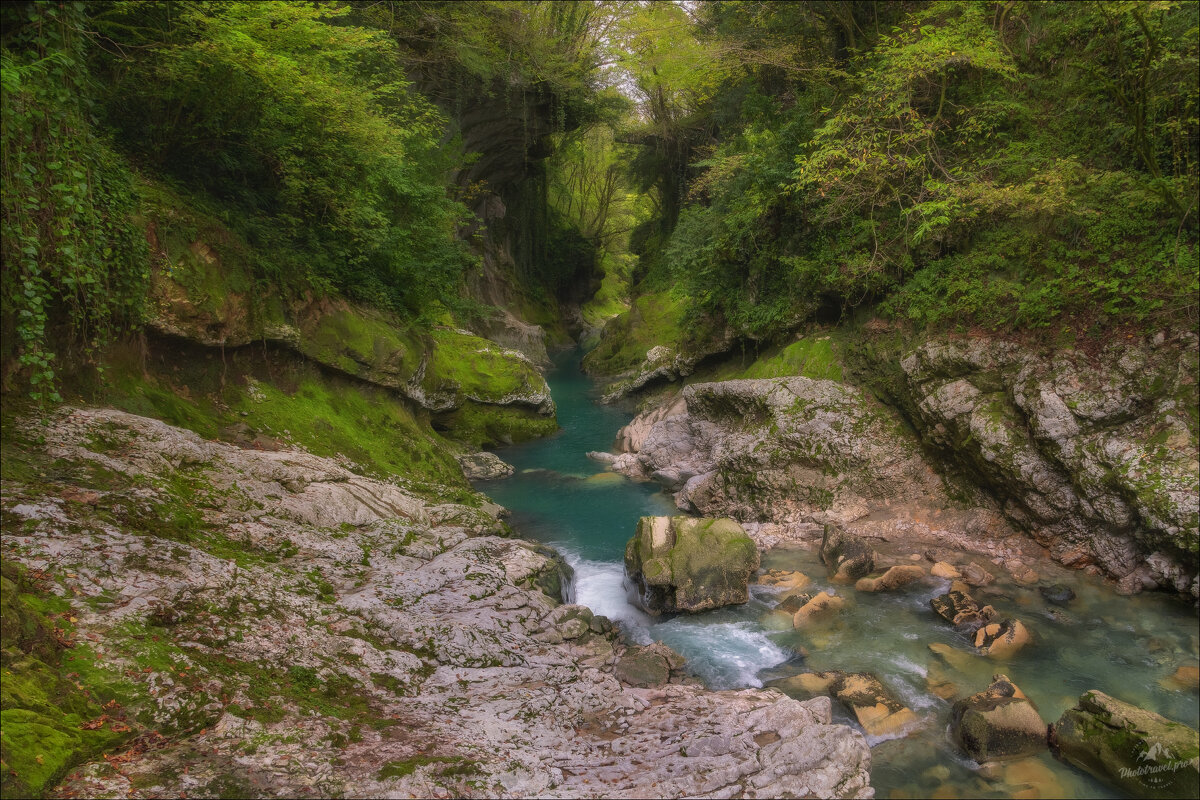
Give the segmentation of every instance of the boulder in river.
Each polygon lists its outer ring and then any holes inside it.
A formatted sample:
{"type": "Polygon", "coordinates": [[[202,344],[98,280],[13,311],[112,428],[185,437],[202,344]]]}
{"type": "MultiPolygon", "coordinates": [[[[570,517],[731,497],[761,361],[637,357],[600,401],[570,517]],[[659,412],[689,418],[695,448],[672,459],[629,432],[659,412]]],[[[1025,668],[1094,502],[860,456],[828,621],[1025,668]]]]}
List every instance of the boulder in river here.
{"type": "Polygon", "coordinates": [[[730,519],[709,519],[685,517],[641,517],[635,536],[627,544],[625,555],[625,570],[636,591],[636,602],[649,613],[695,612],[749,601],[748,582],[759,565],[759,553],[753,541],[738,523],[730,519]]]}
{"type": "Polygon", "coordinates": [[[980,763],[1034,755],[1047,746],[1047,727],[1031,702],[1004,674],[993,675],[993,683],[985,690],[955,703],[952,709],[950,727],[952,738],[968,756],[980,763]]]}
{"type": "Polygon", "coordinates": [[[822,591],[813,597],[793,615],[793,627],[799,628],[807,625],[815,619],[832,615],[842,609],[846,601],[841,597],[822,591]]]}
{"type": "Polygon", "coordinates": [[[934,612],[961,631],[973,632],[989,622],[995,611],[988,611],[991,607],[980,608],[975,600],[964,589],[966,587],[956,582],[949,592],[931,599],[930,604],[934,612]]]}
{"type": "Polygon", "coordinates": [[[823,563],[835,572],[835,577],[850,579],[865,577],[873,570],[875,561],[875,551],[864,539],[835,526],[826,524],[820,550],[820,556],[823,563]]]}
{"type": "Polygon", "coordinates": [[[876,676],[866,673],[848,673],[835,671],[805,673],[771,682],[767,684],[801,700],[823,694],[832,696],[854,715],[868,736],[893,738],[909,729],[919,719],[915,713],[893,697],[876,676]]]}
{"type": "Polygon", "coordinates": [[[920,579],[925,575],[924,569],[915,565],[897,565],[890,568],[880,576],[872,578],[868,577],[860,578],[855,585],[855,590],[863,592],[877,592],[890,591],[900,588],[920,579]]]}
{"type": "Polygon", "coordinates": [[[1068,763],[1084,770],[1134,796],[1150,798],[1192,798],[1200,794],[1200,734],[1193,728],[1116,699],[1102,692],[1093,690],[1083,694],[1074,708],[1068,709],[1050,729],[1050,744],[1056,755],[1068,763]]]}
{"type": "Polygon", "coordinates": [[[962,576],[958,569],[949,563],[940,560],[931,567],[930,573],[936,577],[954,580],[960,579],[962,576]]]}
{"type": "Polygon", "coordinates": [[[976,632],[975,645],[981,649],[981,653],[995,659],[1006,659],[1012,657],[1030,641],[1030,636],[1028,631],[1018,619],[1005,619],[999,622],[987,624],[976,632]]]}

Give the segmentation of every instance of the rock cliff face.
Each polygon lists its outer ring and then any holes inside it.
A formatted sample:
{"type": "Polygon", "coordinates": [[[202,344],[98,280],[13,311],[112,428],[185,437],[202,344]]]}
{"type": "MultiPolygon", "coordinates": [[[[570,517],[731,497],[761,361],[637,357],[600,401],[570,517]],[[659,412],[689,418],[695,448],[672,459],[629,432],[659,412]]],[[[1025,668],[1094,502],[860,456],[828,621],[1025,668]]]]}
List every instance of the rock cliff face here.
{"type": "Polygon", "coordinates": [[[197,239],[176,264],[164,250],[161,256],[167,263],[152,273],[150,330],[211,347],[234,348],[257,342],[274,342],[315,363],[387,389],[440,417],[440,425],[473,445],[508,443],[555,431],[555,406],[539,366],[527,353],[544,362],[546,356],[540,328],[524,325],[511,316],[488,323],[488,330],[522,348],[513,349],[468,331],[443,327],[421,335],[404,330],[384,314],[331,298],[309,299],[288,304],[273,296],[264,298],[231,290],[228,272],[234,268],[224,263],[218,250],[197,239]]]}
{"type": "Polygon", "coordinates": [[[642,435],[637,419],[624,434],[632,444],[641,439],[636,455],[625,454],[614,461],[614,468],[633,475],[653,477],[675,492],[678,507],[711,515],[726,514],[743,521],[811,520],[841,522],[857,519],[889,499],[923,497],[931,502],[944,501],[941,484],[920,456],[917,440],[903,428],[897,416],[856,389],[831,381],[795,377],[696,384],[683,389],[686,412],[660,419],[642,435]]]}
{"type": "Polygon", "coordinates": [[[357,475],[338,462],[293,449],[266,452],[213,442],[160,422],[116,411],[66,408],[42,425],[27,420],[27,479],[3,483],[4,558],[51,600],[68,608],[55,623],[63,658],[97,702],[95,721],[65,717],[36,692],[41,667],[34,650],[6,653],[5,761],[26,780],[55,781],[88,753],[70,744],[81,723],[130,737],[125,752],[75,768],[59,790],[85,796],[235,795],[316,796],[765,796],[868,797],[869,750],[859,733],[831,722],[828,699],[799,702],[767,689],[712,693],[673,675],[672,663],[640,688],[622,682],[646,654],[623,645],[605,620],[559,598],[563,577],[557,561],[540,546],[506,537],[495,507],[431,503],[394,484],[357,475]]]}
{"type": "Polygon", "coordinates": [[[945,535],[979,539],[1005,537],[1011,526],[1023,531],[1065,565],[1102,569],[1129,592],[1159,586],[1200,597],[1197,572],[1200,465],[1197,460],[1197,352],[1195,335],[1183,334],[1172,340],[1114,344],[1094,360],[1070,351],[1047,356],[1006,342],[979,340],[930,341],[908,352],[892,370],[899,377],[888,389],[897,407],[885,407],[849,384],[800,378],[741,380],[687,386],[677,399],[641,415],[617,436],[624,453],[612,463],[615,470],[663,482],[683,509],[753,521],[873,525],[902,505],[916,510],[911,519],[957,508],[941,527],[945,535]],[[975,487],[968,500],[946,488],[930,467],[975,487]]]}
{"type": "Polygon", "coordinates": [[[1093,561],[1131,590],[1161,585],[1200,597],[1196,561],[1200,547],[1196,411],[1197,339],[1186,333],[1173,342],[1113,344],[1092,364],[1073,352],[1042,356],[1008,343],[977,340],[926,343],[901,360],[905,387],[916,411],[914,419],[925,441],[937,448],[952,468],[965,471],[1002,501],[1005,514],[1067,564],[1093,561]]]}

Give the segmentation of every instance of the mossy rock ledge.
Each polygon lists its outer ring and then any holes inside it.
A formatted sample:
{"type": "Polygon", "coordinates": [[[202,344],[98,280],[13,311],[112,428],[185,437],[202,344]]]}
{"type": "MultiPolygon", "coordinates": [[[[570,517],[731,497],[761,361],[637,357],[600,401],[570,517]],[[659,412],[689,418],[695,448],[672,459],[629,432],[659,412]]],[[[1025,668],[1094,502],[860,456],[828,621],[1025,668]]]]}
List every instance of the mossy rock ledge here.
{"type": "Polygon", "coordinates": [[[1195,729],[1116,699],[1102,692],[1093,690],[1084,693],[1075,707],[1067,710],[1050,729],[1050,744],[1059,758],[1136,797],[1153,798],[1192,798],[1200,794],[1200,733],[1195,729]]]}
{"type": "Polygon", "coordinates": [[[675,517],[641,517],[636,534],[626,545],[625,568],[638,605],[651,614],[700,611],[748,602],[748,581],[759,565],[759,553],[753,541],[736,521],[727,518],[711,519],[679,516],[675,517]]]}

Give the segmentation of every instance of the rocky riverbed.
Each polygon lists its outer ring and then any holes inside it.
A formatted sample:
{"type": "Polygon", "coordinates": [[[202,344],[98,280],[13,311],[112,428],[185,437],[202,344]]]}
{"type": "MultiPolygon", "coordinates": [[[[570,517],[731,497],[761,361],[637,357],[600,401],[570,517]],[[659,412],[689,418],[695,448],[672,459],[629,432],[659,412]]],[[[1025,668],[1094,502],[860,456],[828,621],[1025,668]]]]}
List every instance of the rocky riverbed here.
{"type": "Polygon", "coordinates": [[[682,662],[667,649],[632,646],[604,618],[560,601],[565,567],[551,550],[513,537],[494,506],[475,495],[443,503],[396,483],[369,478],[353,465],[290,449],[267,452],[209,441],[161,422],[112,410],[64,408],[42,422],[24,420],[28,478],[4,483],[5,636],[4,758],[12,791],[71,796],[700,796],[869,796],[870,751],[861,733],[833,720],[829,698],[799,701],[771,690],[709,691],[680,669],[682,662]],[[112,754],[88,760],[95,737],[103,734],[112,754]],[[54,693],[56,667],[73,681],[54,693]],[[34,643],[40,630],[55,643],[34,643]]]}

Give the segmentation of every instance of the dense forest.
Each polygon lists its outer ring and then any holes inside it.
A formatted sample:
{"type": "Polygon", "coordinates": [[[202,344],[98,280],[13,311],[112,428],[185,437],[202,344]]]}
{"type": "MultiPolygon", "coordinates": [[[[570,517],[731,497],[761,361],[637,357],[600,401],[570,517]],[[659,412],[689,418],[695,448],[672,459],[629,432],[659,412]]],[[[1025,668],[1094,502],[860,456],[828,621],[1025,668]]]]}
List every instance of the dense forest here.
{"type": "Polygon", "coordinates": [[[29,381],[37,397],[67,361],[86,362],[108,341],[140,325],[154,253],[142,228],[179,199],[219,219],[247,245],[246,283],[260,294],[331,294],[389,310],[414,327],[481,313],[468,285],[480,269],[481,237],[508,238],[514,278],[539,301],[590,302],[584,316],[597,326],[643,294],[687,321],[692,339],[724,329],[749,341],[767,342],[810,320],[837,321],[861,309],[917,325],[1104,332],[1125,325],[1195,324],[1199,161],[1196,2],[988,3],[960,2],[462,3],[349,2],[345,3],[8,3],[3,15],[3,282],[6,382],[29,381]],[[513,213],[485,228],[487,197],[499,197],[513,213]]]}

